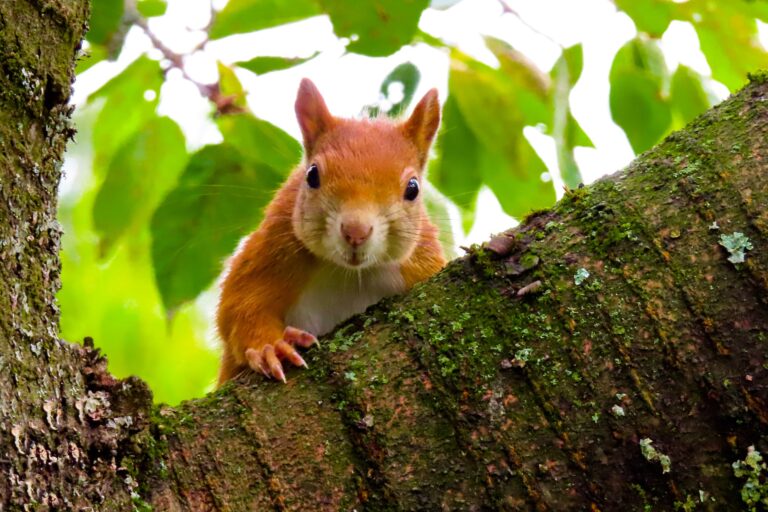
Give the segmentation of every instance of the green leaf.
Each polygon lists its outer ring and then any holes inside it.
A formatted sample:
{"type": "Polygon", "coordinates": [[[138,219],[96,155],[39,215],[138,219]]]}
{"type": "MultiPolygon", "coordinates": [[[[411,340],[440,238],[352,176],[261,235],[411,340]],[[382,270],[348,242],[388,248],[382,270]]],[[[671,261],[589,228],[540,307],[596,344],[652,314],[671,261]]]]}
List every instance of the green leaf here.
{"type": "Polygon", "coordinates": [[[749,18],[725,11],[717,17],[708,17],[702,23],[694,24],[699,38],[701,48],[712,70],[713,78],[725,84],[731,91],[735,91],[747,82],[747,73],[765,68],[768,62],[768,53],[762,47],[757,36],[757,26],[754,18],[749,18]]]}
{"type": "MultiPolygon", "coordinates": [[[[526,125],[534,126],[540,124],[544,124],[551,128],[551,122],[552,118],[550,102],[551,88],[551,79],[536,66],[531,60],[504,41],[491,37],[485,37],[486,44],[500,62],[500,72],[494,72],[497,81],[506,82],[508,88],[522,115],[526,125]]],[[[487,74],[488,67],[464,58],[464,64],[477,71],[487,74]]]]}
{"type": "Polygon", "coordinates": [[[609,79],[611,86],[609,100],[613,120],[624,130],[635,153],[639,153],[653,146],[669,131],[672,118],[670,105],[666,96],[669,85],[669,74],[662,54],[656,42],[638,37],[625,44],[616,54],[609,75],[609,79]]]}
{"type": "Polygon", "coordinates": [[[480,143],[467,125],[459,109],[454,96],[450,94],[444,104],[441,126],[436,145],[437,157],[430,162],[428,177],[430,182],[459,208],[462,218],[464,232],[470,231],[474,220],[477,196],[482,184],[481,172],[478,166],[480,143]]]}
{"type": "Polygon", "coordinates": [[[573,153],[576,142],[591,142],[573,117],[570,110],[570,93],[572,88],[577,81],[581,73],[583,64],[583,52],[580,44],[563,50],[562,54],[553,67],[551,74],[554,84],[552,133],[556,148],[559,171],[564,182],[569,188],[575,188],[583,181],[573,153]]]}
{"type": "Polygon", "coordinates": [[[237,149],[226,144],[204,147],[192,156],[175,189],[170,192],[156,211],[151,221],[152,255],[156,280],[166,311],[172,311],[185,302],[193,299],[210,285],[222,269],[222,262],[235,248],[239,239],[256,228],[262,217],[262,210],[283,178],[266,165],[256,164],[241,155],[237,149]]]}
{"type": "Polygon", "coordinates": [[[124,0],[92,0],[89,22],[89,29],[86,35],[86,40],[95,44],[107,45],[115,34],[119,31],[124,9],[124,0]]]}
{"type": "Polygon", "coordinates": [[[91,43],[89,48],[78,55],[78,58],[76,66],[76,75],[82,73],[97,63],[108,57],[108,51],[104,46],[91,43]]]}
{"type": "Polygon", "coordinates": [[[449,89],[456,100],[457,110],[479,143],[474,163],[483,181],[496,195],[505,211],[510,215],[520,217],[532,210],[547,207],[554,203],[555,195],[552,181],[544,182],[540,177],[548,170],[523,135],[523,127],[551,121],[552,115],[548,103],[548,78],[509,47],[497,45],[495,53],[501,62],[501,69],[493,69],[454,51],[449,79],[449,89]]]}
{"type": "MultiPolygon", "coordinates": [[[[552,182],[545,182],[540,177],[547,171],[546,167],[522,134],[522,125],[518,125],[519,131],[509,127],[505,137],[516,139],[515,153],[506,155],[499,145],[493,147],[483,143],[467,117],[459,101],[459,95],[467,93],[454,79],[457,72],[453,69],[449,84],[453,94],[446,100],[442,127],[438,141],[439,156],[430,166],[430,179],[437,188],[457,204],[462,212],[464,230],[470,230],[478,191],[483,183],[494,192],[505,212],[519,218],[533,210],[552,206],[556,197],[552,182]]],[[[497,109],[488,111],[477,117],[489,123],[498,122],[499,114],[504,114],[497,109]]],[[[474,90],[475,94],[484,95],[486,91],[474,90]]]]}
{"type": "Polygon", "coordinates": [[[636,37],[621,47],[614,57],[609,76],[610,81],[620,74],[627,72],[640,72],[652,80],[659,91],[665,91],[668,86],[669,78],[669,72],[666,66],[663,54],[659,46],[655,41],[640,37],[636,37]]]}
{"type": "Polygon", "coordinates": [[[234,34],[251,32],[292,22],[322,14],[315,0],[230,0],[222,10],[215,15],[209,34],[211,39],[217,39],[234,34]]]}
{"type": "Polygon", "coordinates": [[[349,38],[351,42],[346,48],[350,51],[371,56],[388,56],[412,41],[417,31],[422,11],[429,6],[429,0],[363,0],[351,5],[348,0],[318,0],[323,9],[330,17],[337,36],[349,38]]]}
{"type": "Polygon", "coordinates": [[[320,52],[316,52],[310,56],[305,58],[296,58],[274,57],[266,56],[256,57],[250,60],[235,63],[235,65],[241,67],[259,75],[265,74],[274,71],[282,70],[290,68],[308,61],[317,56],[320,52]]]}
{"type": "Polygon", "coordinates": [[[96,196],[93,207],[93,217],[94,227],[101,237],[102,256],[128,230],[148,221],[158,202],[175,182],[179,173],[184,166],[187,157],[184,137],[178,126],[170,118],[160,117],[150,121],[131,137],[115,154],[109,166],[108,173],[96,196]]]}
{"type": "Polygon", "coordinates": [[[768,4],[764,1],[737,0],[730,2],[710,2],[706,0],[693,0],[686,2],[674,2],[667,0],[615,0],[616,5],[632,17],[640,31],[644,31],[654,37],[660,37],[673,19],[692,23],[697,32],[701,48],[712,70],[713,77],[734,91],[745,83],[747,73],[763,67],[768,60],[768,53],[759,43],[756,19],[768,21],[768,4]]]}
{"type": "Polygon", "coordinates": [[[219,75],[219,88],[222,96],[232,98],[230,105],[237,107],[237,110],[247,110],[246,92],[240,81],[231,67],[227,66],[220,62],[217,62],[217,66],[219,75]]]}
{"type": "Polygon", "coordinates": [[[242,156],[252,162],[267,165],[274,169],[275,174],[281,176],[287,176],[291,169],[297,165],[301,158],[302,152],[301,145],[291,136],[279,128],[266,121],[257,118],[250,114],[233,114],[219,117],[217,123],[226,144],[237,149],[242,156]]]}
{"type": "Polygon", "coordinates": [[[401,84],[402,88],[403,97],[398,103],[393,103],[387,114],[390,117],[397,117],[407,109],[412,100],[417,87],[420,81],[420,73],[417,67],[410,62],[405,62],[394,68],[387,76],[381,85],[380,92],[384,98],[389,98],[390,92],[390,87],[394,84],[401,84]]]}
{"type": "Polygon", "coordinates": [[[660,38],[667,28],[674,17],[675,7],[669,0],[614,0],[616,6],[630,16],[639,31],[645,32],[655,38],[660,38]]]}
{"type": "Polygon", "coordinates": [[[681,128],[712,106],[702,83],[702,77],[697,73],[691,69],[683,65],[679,65],[676,71],[672,76],[670,96],[672,108],[676,118],[676,128],[681,128]]]}
{"type": "Polygon", "coordinates": [[[137,9],[140,14],[145,17],[152,17],[164,15],[167,9],[167,4],[166,0],[139,0],[137,5],[137,9]]]}
{"type": "Polygon", "coordinates": [[[423,200],[429,217],[433,224],[438,227],[439,239],[445,257],[449,260],[456,258],[455,242],[453,234],[453,228],[448,207],[449,203],[448,199],[439,192],[430,182],[426,182],[423,188],[423,200]]]}
{"type": "Polygon", "coordinates": [[[671,121],[671,112],[669,104],[661,98],[656,80],[641,71],[623,71],[612,76],[609,102],[613,120],[624,130],[635,153],[638,154],[648,149],[658,142],[669,130],[671,121]]]}
{"type": "Polygon", "coordinates": [[[495,194],[505,212],[509,215],[520,219],[532,211],[552,206],[555,202],[556,196],[552,181],[543,181],[543,176],[548,172],[546,166],[525,139],[520,145],[519,155],[516,162],[511,162],[498,153],[491,151],[481,151],[479,163],[484,182],[495,194]],[[522,177],[516,165],[526,165],[527,175],[522,177]]]}
{"type": "MultiPolygon", "coordinates": [[[[533,125],[550,120],[549,110],[544,102],[538,99],[538,92],[530,90],[530,82],[519,74],[517,80],[506,73],[454,52],[449,80],[449,89],[454,97],[464,119],[477,138],[487,149],[500,152],[511,162],[515,162],[519,157],[524,138],[522,131],[525,125],[533,125]],[[537,101],[540,105],[534,107],[537,101]]],[[[516,166],[521,177],[525,177],[527,173],[526,167],[516,166]]]]}
{"type": "Polygon", "coordinates": [[[101,98],[105,101],[95,123],[98,129],[93,130],[94,164],[94,171],[97,176],[103,176],[114,152],[142,126],[154,117],[159,95],[160,88],[163,82],[163,75],[159,63],[145,56],[141,56],[118,75],[90,96],[88,101],[92,102],[101,98]],[[145,94],[149,90],[155,97],[149,100],[145,99],[145,94]]]}
{"type": "Polygon", "coordinates": [[[557,75],[563,73],[558,63],[563,62],[567,65],[566,69],[568,78],[567,83],[572,88],[579,79],[583,69],[583,48],[580,43],[564,49],[560,57],[552,70],[552,77],[554,81],[557,75]]]}
{"type": "Polygon", "coordinates": [[[575,119],[569,111],[565,136],[568,147],[574,147],[578,146],[587,147],[594,147],[594,144],[589,136],[584,131],[576,119],[575,119]]]}

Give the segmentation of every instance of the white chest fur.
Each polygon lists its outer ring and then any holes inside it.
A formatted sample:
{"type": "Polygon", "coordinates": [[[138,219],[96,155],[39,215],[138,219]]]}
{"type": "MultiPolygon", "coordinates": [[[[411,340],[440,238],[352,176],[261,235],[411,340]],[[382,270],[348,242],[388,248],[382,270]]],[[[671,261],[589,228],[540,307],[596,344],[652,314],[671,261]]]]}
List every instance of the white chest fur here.
{"type": "Polygon", "coordinates": [[[345,269],[328,264],[318,272],[299,297],[297,301],[287,313],[286,324],[312,333],[318,336],[325,334],[345,319],[362,312],[369,306],[388,296],[394,295],[405,291],[405,284],[397,264],[366,269],[359,272],[345,269]]]}

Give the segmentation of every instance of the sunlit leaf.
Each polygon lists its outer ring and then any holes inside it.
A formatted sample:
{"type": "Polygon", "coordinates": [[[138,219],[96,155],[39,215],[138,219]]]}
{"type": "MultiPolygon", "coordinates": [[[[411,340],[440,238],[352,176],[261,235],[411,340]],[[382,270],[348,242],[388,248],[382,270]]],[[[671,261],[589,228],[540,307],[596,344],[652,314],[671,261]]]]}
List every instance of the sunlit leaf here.
{"type": "Polygon", "coordinates": [[[222,10],[216,14],[209,33],[210,39],[216,39],[234,34],[251,32],[296,21],[313,16],[322,14],[315,0],[230,0],[222,10]]]}
{"type": "Polygon", "coordinates": [[[399,65],[389,73],[381,85],[380,92],[383,97],[390,99],[390,94],[391,88],[399,84],[401,88],[402,98],[399,102],[393,102],[391,107],[387,113],[390,117],[396,117],[406,110],[411,102],[420,80],[420,73],[417,67],[408,61],[399,65]]]}
{"type": "Polygon", "coordinates": [[[724,11],[717,16],[708,17],[701,23],[695,25],[701,48],[712,70],[712,77],[721,82],[733,91],[743,86],[747,80],[747,73],[766,68],[768,61],[768,53],[762,47],[758,39],[755,19],[724,11]]]}
{"type": "MultiPolygon", "coordinates": [[[[572,87],[574,86],[580,77],[583,69],[583,48],[581,44],[576,44],[563,50],[561,56],[558,60],[563,60],[567,66],[568,78],[568,84],[572,87]]],[[[553,68],[553,74],[557,73],[558,68],[557,63],[553,68]]]]}
{"type": "Polygon", "coordinates": [[[677,120],[677,128],[681,128],[689,122],[709,108],[711,105],[703,85],[701,76],[691,69],[683,65],[679,65],[672,77],[670,97],[673,111],[677,120]]]}
{"type": "Polygon", "coordinates": [[[76,74],[82,73],[97,63],[107,58],[108,54],[107,50],[104,46],[95,44],[90,44],[90,46],[78,56],[76,67],[76,74]]]}
{"type": "Polygon", "coordinates": [[[94,227],[101,237],[102,255],[129,229],[148,221],[158,202],[175,182],[187,159],[184,136],[178,126],[170,118],[161,117],[150,121],[132,136],[115,154],[109,166],[108,173],[95,198],[93,209],[93,219],[94,227]]]}
{"type": "Polygon", "coordinates": [[[546,166],[528,142],[525,140],[520,143],[520,154],[514,163],[509,161],[497,152],[485,150],[481,152],[479,161],[484,183],[492,190],[499,201],[504,211],[511,216],[521,218],[535,210],[549,207],[554,204],[556,196],[551,179],[545,179],[548,173],[546,166]],[[520,176],[518,165],[525,165],[528,174],[524,177],[520,176]]]}
{"type": "Polygon", "coordinates": [[[274,71],[287,69],[303,63],[317,56],[317,52],[306,58],[296,58],[276,57],[266,56],[256,57],[247,61],[237,62],[235,65],[253,72],[259,75],[274,71]]]}
{"type": "Polygon", "coordinates": [[[218,61],[217,65],[219,76],[219,87],[222,97],[229,98],[231,102],[228,104],[235,107],[239,110],[247,109],[246,92],[240,81],[236,75],[233,69],[218,61]]]}
{"type": "Polygon", "coordinates": [[[132,63],[123,71],[89,97],[89,102],[102,98],[106,99],[95,123],[98,129],[93,130],[94,170],[97,175],[103,176],[114,152],[146,122],[154,117],[163,76],[158,62],[142,56],[132,63]]]}
{"type": "Polygon", "coordinates": [[[250,114],[233,114],[219,117],[217,123],[227,144],[237,149],[242,156],[252,162],[267,165],[273,168],[278,175],[286,176],[290,171],[301,159],[302,149],[300,144],[291,136],[279,128],[266,121],[257,118],[250,114]]]}
{"type": "Polygon", "coordinates": [[[639,153],[651,147],[661,139],[670,129],[672,117],[669,102],[666,96],[669,80],[669,73],[658,45],[653,41],[640,38],[635,38],[627,43],[617,52],[610,71],[609,78],[611,87],[609,99],[612,117],[617,124],[624,130],[635,153],[639,153]]]}
{"type": "Polygon", "coordinates": [[[428,176],[430,181],[459,208],[462,215],[462,224],[466,233],[470,230],[474,221],[477,196],[482,184],[478,153],[482,148],[463,118],[453,95],[449,95],[443,106],[443,115],[436,145],[438,149],[437,157],[431,161],[428,176]]]}
{"type": "Polygon", "coordinates": [[[324,11],[330,16],[336,35],[351,39],[347,49],[354,52],[371,56],[384,56],[392,54],[411,41],[416,33],[421,13],[429,4],[429,0],[361,0],[353,5],[347,0],[318,0],[324,11]]]}
{"type": "Polygon", "coordinates": [[[640,31],[644,31],[654,37],[660,37],[672,20],[691,22],[697,32],[701,48],[712,70],[713,78],[723,83],[733,91],[745,83],[747,73],[763,67],[768,60],[768,54],[759,42],[756,19],[768,20],[768,4],[763,1],[740,0],[714,3],[707,0],[692,0],[685,2],[676,2],[668,0],[615,0],[616,5],[631,16],[640,31]]]}
{"type": "MultiPolygon", "coordinates": [[[[485,43],[498,59],[500,64],[500,72],[494,72],[497,81],[505,82],[514,102],[522,115],[526,125],[534,126],[541,123],[551,127],[552,118],[550,105],[551,83],[550,77],[544,73],[527,57],[504,41],[491,37],[485,37],[485,43]]],[[[488,67],[468,59],[464,59],[465,64],[481,73],[488,74],[488,67]]],[[[460,56],[456,51],[455,55],[460,56]]]]}
{"type": "MultiPolygon", "coordinates": [[[[541,91],[532,76],[526,77],[518,66],[518,77],[510,75],[507,69],[496,70],[459,54],[455,52],[449,79],[449,89],[457,107],[449,116],[458,113],[478,143],[474,154],[465,146],[466,153],[462,157],[469,167],[463,172],[477,172],[498,198],[504,210],[510,215],[520,217],[532,210],[549,206],[554,202],[555,195],[552,183],[543,181],[540,177],[548,170],[523,135],[523,128],[544,119],[549,120],[551,115],[541,91]]],[[[450,137],[451,131],[449,126],[443,137],[450,137]]],[[[462,172],[457,168],[454,172],[462,172]]]]}
{"type": "MultiPolygon", "coordinates": [[[[549,112],[543,105],[541,115],[527,116],[523,103],[536,101],[537,94],[511,80],[504,72],[491,68],[484,64],[456,54],[457,58],[453,58],[449,81],[449,88],[465,121],[477,138],[487,149],[500,152],[511,162],[516,162],[522,153],[521,148],[524,139],[522,131],[527,124],[534,124],[548,120],[544,114],[549,112]]],[[[520,161],[517,171],[521,177],[527,176],[527,170],[520,161]]]]}
{"type": "Polygon", "coordinates": [[[645,32],[656,38],[660,38],[668,27],[674,16],[675,9],[675,5],[668,0],[614,0],[616,6],[630,16],[639,31],[645,32]]]}
{"type": "Polygon", "coordinates": [[[574,148],[577,142],[591,142],[573,117],[570,110],[570,93],[572,88],[577,81],[581,73],[583,64],[583,52],[580,44],[563,50],[562,54],[553,67],[551,74],[553,82],[553,109],[552,133],[555,144],[559,170],[564,183],[571,188],[577,187],[582,181],[581,175],[573,153],[574,148]]]}
{"type": "Polygon", "coordinates": [[[574,147],[578,146],[587,147],[594,147],[594,144],[590,137],[586,134],[576,119],[575,119],[569,111],[566,127],[566,132],[565,136],[568,147],[574,147]]]}
{"type": "Polygon", "coordinates": [[[430,183],[426,182],[423,188],[423,200],[430,219],[434,225],[438,228],[439,240],[441,246],[445,257],[450,260],[456,257],[455,244],[452,225],[448,206],[450,201],[444,196],[430,183]]]}
{"type": "Polygon", "coordinates": [[[137,4],[137,9],[142,16],[147,17],[151,17],[160,16],[166,13],[167,8],[167,4],[166,0],[139,0],[137,4]]]}
{"type": "Polygon", "coordinates": [[[610,98],[610,106],[613,119],[625,132],[634,152],[638,154],[650,148],[666,134],[670,126],[671,120],[671,113],[669,104],[660,97],[657,83],[646,74],[639,71],[623,71],[613,76],[611,81],[610,98]]]}
{"type": "Polygon", "coordinates": [[[86,40],[92,43],[97,44],[105,45],[109,43],[111,39],[119,30],[124,9],[124,0],[92,0],[89,24],[89,29],[86,35],[86,40]]]}
{"type": "Polygon", "coordinates": [[[662,92],[668,87],[669,77],[669,72],[666,65],[663,54],[657,42],[640,37],[636,37],[621,47],[614,57],[609,75],[609,80],[625,72],[641,72],[655,84],[655,88],[662,92]]]}
{"type": "Polygon", "coordinates": [[[268,166],[256,164],[241,155],[233,146],[217,145],[204,148],[192,156],[175,189],[168,194],[152,218],[152,256],[157,284],[166,310],[171,311],[185,302],[193,299],[211,284],[221,270],[224,259],[233,252],[239,239],[255,229],[262,218],[263,209],[282,180],[281,176],[268,166]]]}

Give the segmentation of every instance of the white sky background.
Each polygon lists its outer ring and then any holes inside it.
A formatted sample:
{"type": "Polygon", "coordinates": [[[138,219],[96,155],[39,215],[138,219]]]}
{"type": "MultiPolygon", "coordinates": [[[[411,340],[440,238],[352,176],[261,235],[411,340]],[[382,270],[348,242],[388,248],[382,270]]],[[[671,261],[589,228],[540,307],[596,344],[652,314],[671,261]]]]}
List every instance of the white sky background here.
{"type": "MultiPolygon", "coordinates": [[[[626,166],[634,156],[623,131],[610,120],[608,75],[612,59],[619,47],[636,34],[632,20],[607,0],[509,0],[507,4],[521,16],[503,14],[499,0],[466,0],[446,10],[425,10],[419,28],[454,44],[474,57],[493,65],[496,60],[483,44],[482,35],[491,35],[509,42],[547,72],[560,55],[560,48],[549,37],[565,47],[581,42],[584,47],[584,70],[570,97],[574,115],[595,144],[595,148],[578,148],[575,155],[586,183],[626,166]]],[[[335,37],[329,19],[323,16],[252,34],[234,36],[208,43],[204,50],[186,58],[187,72],[198,82],[213,82],[217,79],[216,60],[231,63],[260,55],[306,57],[318,50],[322,53],[304,65],[258,77],[246,71],[237,72],[248,93],[248,103],[253,112],[299,138],[299,130],[293,112],[294,95],[301,77],[309,77],[317,84],[334,115],[356,116],[363,105],[377,101],[379,86],[391,69],[409,59],[422,73],[416,99],[432,87],[438,87],[442,98],[446,97],[449,60],[445,52],[423,44],[405,48],[387,58],[374,58],[344,53],[344,44],[335,37]]],[[[180,123],[191,149],[222,140],[214,124],[209,120],[210,104],[177,70],[172,70],[161,92],[159,111],[180,123]]],[[[209,22],[209,0],[169,0],[166,16],[150,19],[150,29],[171,49],[184,55],[204,38],[202,30],[209,22]]],[[[98,63],[77,78],[73,103],[78,104],[142,52],[161,58],[141,30],[133,28],[117,63],[98,63]]],[[[675,21],[660,43],[671,70],[680,62],[705,75],[711,74],[691,25],[675,21]]],[[[472,232],[460,243],[465,244],[486,240],[490,234],[512,227],[514,221],[503,213],[493,194],[484,189],[478,202],[478,219],[472,232]]],[[[559,198],[562,194],[552,139],[531,127],[524,132],[552,172],[559,198]]],[[[70,163],[61,193],[71,193],[77,173],[77,163],[70,163]]],[[[710,87],[719,99],[727,97],[727,89],[713,81],[710,87]]],[[[762,43],[768,47],[768,30],[761,24],[762,43]]],[[[217,8],[226,2],[216,1],[217,8]]]]}

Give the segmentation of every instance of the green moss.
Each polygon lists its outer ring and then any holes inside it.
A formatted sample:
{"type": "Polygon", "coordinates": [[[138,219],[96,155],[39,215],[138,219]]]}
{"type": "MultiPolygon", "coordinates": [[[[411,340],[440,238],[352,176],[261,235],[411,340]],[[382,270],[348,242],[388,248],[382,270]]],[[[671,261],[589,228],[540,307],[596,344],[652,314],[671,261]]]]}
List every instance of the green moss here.
{"type": "Polygon", "coordinates": [[[752,72],[747,74],[747,77],[750,82],[751,83],[759,85],[761,84],[768,83],[768,70],[757,70],[759,71],[752,72]]]}

